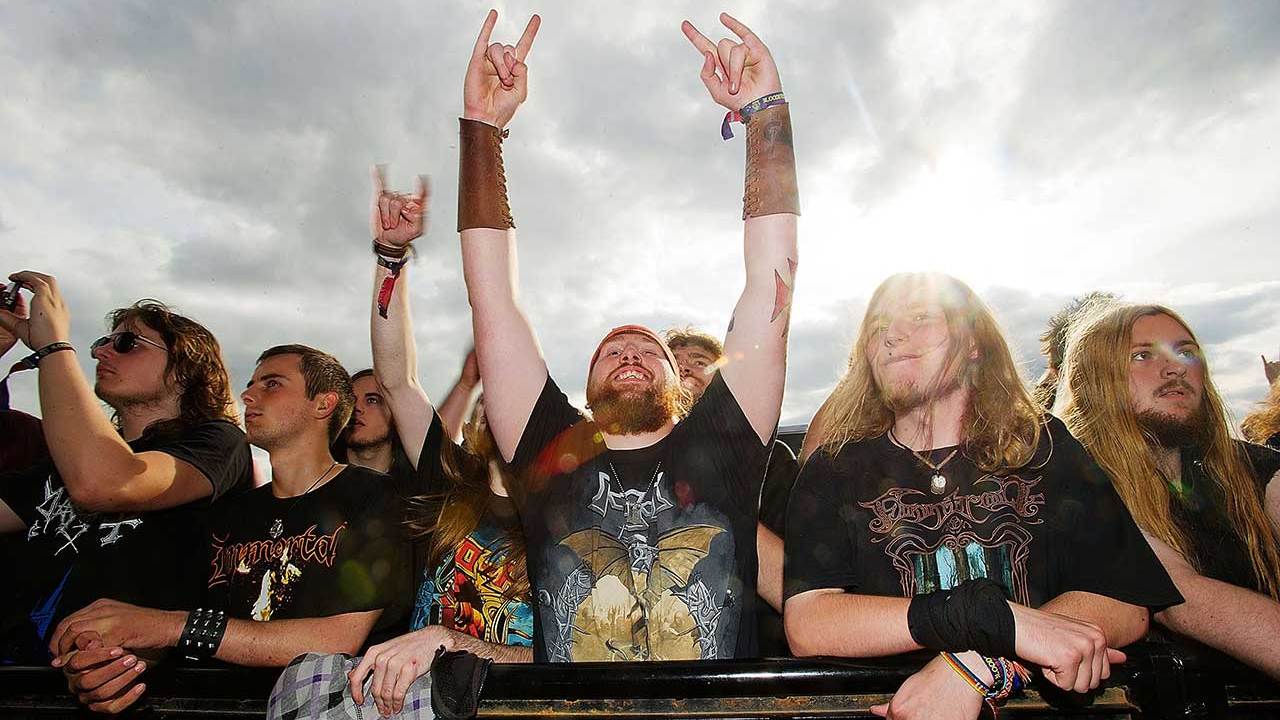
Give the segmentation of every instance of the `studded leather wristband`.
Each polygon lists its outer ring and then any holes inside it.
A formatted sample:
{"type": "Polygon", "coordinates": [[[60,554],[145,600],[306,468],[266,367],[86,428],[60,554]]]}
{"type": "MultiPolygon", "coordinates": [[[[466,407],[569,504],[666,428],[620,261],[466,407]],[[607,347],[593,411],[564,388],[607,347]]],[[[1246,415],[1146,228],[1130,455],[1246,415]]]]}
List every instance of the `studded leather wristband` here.
{"type": "Polygon", "coordinates": [[[223,611],[208,609],[196,609],[189,614],[177,647],[187,659],[195,661],[205,661],[214,657],[226,632],[227,618],[223,611]]]}

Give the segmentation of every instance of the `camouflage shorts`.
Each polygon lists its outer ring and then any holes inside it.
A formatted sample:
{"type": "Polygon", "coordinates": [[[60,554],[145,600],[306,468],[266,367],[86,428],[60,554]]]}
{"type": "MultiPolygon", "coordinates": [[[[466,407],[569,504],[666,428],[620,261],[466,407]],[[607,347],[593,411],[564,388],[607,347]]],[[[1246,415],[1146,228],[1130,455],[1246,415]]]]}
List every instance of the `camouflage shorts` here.
{"type": "MultiPolygon", "coordinates": [[[[311,719],[322,720],[365,719],[376,720],[379,716],[375,705],[367,690],[364,706],[356,706],[349,691],[347,674],[358,665],[359,659],[345,655],[309,653],[295,658],[283,671],[272,690],[267,713],[268,720],[294,720],[311,719]]],[[[413,683],[406,694],[403,710],[395,717],[409,720],[428,720],[434,718],[430,697],[430,674],[424,674],[413,683]]]]}

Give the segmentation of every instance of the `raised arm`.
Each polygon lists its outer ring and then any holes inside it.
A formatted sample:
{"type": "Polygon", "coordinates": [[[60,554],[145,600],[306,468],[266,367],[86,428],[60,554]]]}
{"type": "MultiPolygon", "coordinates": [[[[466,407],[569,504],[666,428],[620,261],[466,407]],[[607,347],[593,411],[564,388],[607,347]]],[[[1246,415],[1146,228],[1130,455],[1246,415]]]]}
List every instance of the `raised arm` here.
{"type": "Polygon", "coordinates": [[[763,443],[774,434],[779,416],[785,378],[787,333],[798,258],[797,247],[798,190],[788,106],[782,101],[780,75],[767,47],[747,26],[723,12],[721,22],[739,37],[740,43],[725,38],[715,45],[686,20],[682,25],[683,33],[703,56],[701,78],[713,99],[732,113],[745,116],[747,153],[744,204],[744,254],[746,270],[745,288],[735,307],[723,345],[728,362],[720,372],[763,443]]]}
{"type": "Polygon", "coordinates": [[[480,378],[476,353],[474,348],[467,352],[459,377],[440,406],[439,413],[446,435],[456,443],[462,443],[462,430],[477,398],[480,378]]]}
{"type": "MultiPolygon", "coordinates": [[[[191,464],[159,451],[134,452],[104,415],[90,385],[78,367],[74,351],[53,352],[39,361],[38,386],[44,433],[51,456],[72,499],[85,510],[105,512],[155,510],[175,507],[212,494],[213,488],[209,479],[191,464]]],[[[28,271],[9,276],[33,291],[29,318],[0,309],[0,324],[34,351],[70,341],[70,314],[54,276],[28,271]]]]}
{"type": "Polygon", "coordinates": [[[1236,658],[1264,672],[1274,678],[1280,679],[1280,655],[1275,648],[1275,639],[1280,636],[1280,603],[1264,595],[1201,575],[1177,552],[1153,536],[1144,533],[1163,566],[1186,602],[1156,613],[1155,618],[1160,624],[1236,658]]]}
{"type": "Polygon", "coordinates": [[[375,378],[386,392],[400,441],[411,462],[416,467],[434,411],[430,401],[418,378],[416,349],[407,283],[410,244],[424,232],[429,196],[425,178],[419,177],[416,192],[412,196],[386,190],[383,168],[379,166],[374,171],[374,194],[371,213],[371,230],[376,260],[370,318],[371,340],[375,378]]]}
{"type": "Polygon", "coordinates": [[[498,15],[491,9],[477,39],[464,81],[464,110],[461,125],[458,228],[461,238],[464,275],[472,311],[473,331],[480,374],[484,378],[489,424],[503,457],[510,461],[547,377],[547,369],[530,324],[517,304],[515,233],[507,199],[501,152],[504,129],[528,93],[528,69],[525,62],[541,20],[534,14],[516,46],[489,42],[498,15]]]}

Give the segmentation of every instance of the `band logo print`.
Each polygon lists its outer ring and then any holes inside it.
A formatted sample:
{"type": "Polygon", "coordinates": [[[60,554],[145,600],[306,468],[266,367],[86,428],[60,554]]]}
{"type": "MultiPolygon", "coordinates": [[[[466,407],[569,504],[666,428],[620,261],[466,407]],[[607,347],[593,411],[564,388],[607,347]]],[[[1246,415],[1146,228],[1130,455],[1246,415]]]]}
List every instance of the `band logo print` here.
{"type": "Polygon", "coordinates": [[[869,526],[873,543],[884,543],[884,551],[899,574],[902,591],[906,597],[953,587],[969,579],[981,577],[996,581],[1008,589],[1016,602],[1028,604],[1027,569],[1032,536],[1025,526],[1043,523],[1039,514],[1045,503],[1044,493],[1034,491],[1042,480],[1040,476],[1028,479],[1015,475],[986,474],[974,483],[974,489],[987,488],[981,492],[950,495],[935,502],[920,502],[931,497],[920,490],[900,487],[891,488],[874,500],[859,504],[874,514],[869,526]]]}

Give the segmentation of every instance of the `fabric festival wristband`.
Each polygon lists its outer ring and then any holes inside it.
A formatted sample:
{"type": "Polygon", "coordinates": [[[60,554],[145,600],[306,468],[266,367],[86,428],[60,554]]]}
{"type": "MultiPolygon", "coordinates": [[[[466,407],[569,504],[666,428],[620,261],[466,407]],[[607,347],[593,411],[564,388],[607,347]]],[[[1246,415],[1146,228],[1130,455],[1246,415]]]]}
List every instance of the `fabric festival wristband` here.
{"type": "Polygon", "coordinates": [[[9,374],[13,373],[37,368],[41,360],[48,356],[61,351],[74,351],[74,347],[69,342],[59,341],[44,346],[32,353],[24,357],[10,368],[9,374]]]}
{"type": "Polygon", "coordinates": [[[378,253],[377,258],[378,265],[387,269],[388,273],[380,285],[377,300],[377,305],[379,316],[386,320],[389,310],[389,304],[393,295],[396,282],[402,269],[407,263],[407,259],[394,260],[378,253]]]}
{"type": "Polygon", "coordinates": [[[737,111],[730,111],[725,114],[721,129],[722,139],[726,141],[734,137],[731,127],[731,122],[747,123],[752,115],[761,110],[787,103],[783,93],[779,91],[761,97],[745,105],[737,111]]]}

